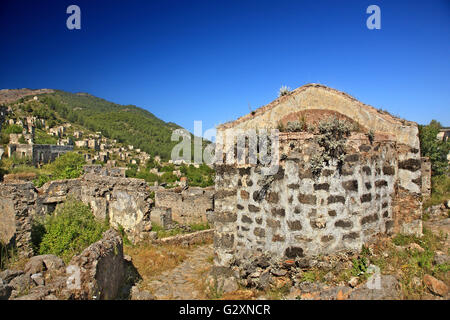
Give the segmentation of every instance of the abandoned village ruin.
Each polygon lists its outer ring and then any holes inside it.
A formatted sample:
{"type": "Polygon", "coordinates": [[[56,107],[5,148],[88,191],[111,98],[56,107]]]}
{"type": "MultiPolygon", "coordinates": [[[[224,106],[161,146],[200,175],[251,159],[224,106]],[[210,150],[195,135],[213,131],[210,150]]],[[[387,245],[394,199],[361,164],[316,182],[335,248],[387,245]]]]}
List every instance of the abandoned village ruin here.
{"type": "MultiPolygon", "coordinates": [[[[345,151],[341,168],[331,161],[316,175],[311,165],[311,160],[320,148],[313,132],[279,132],[279,170],[274,176],[268,176],[261,174],[261,165],[220,164],[216,166],[216,190],[214,206],[215,224],[214,246],[215,250],[214,270],[216,275],[231,275],[235,267],[243,263],[256,253],[268,253],[272,258],[285,259],[307,258],[336,252],[342,250],[360,250],[362,245],[370,241],[379,233],[393,234],[398,232],[420,235],[422,231],[421,216],[422,209],[421,194],[430,191],[430,162],[426,159],[421,159],[417,124],[396,118],[358,101],[345,93],[317,84],[308,84],[235,121],[223,124],[218,129],[218,135],[228,130],[274,128],[302,117],[309,123],[332,117],[336,117],[357,125],[357,132],[352,132],[345,142],[345,151]]],[[[224,153],[236,142],[227,141],[222,146],[224,153]]]]}
{"type": "MultiPolygon", "coordinates": [[[[223,279],[242,278],[239,269],[252,258],[262,254],[279,261],[307,259],[348,250],[359,251],[363,244],[373,241],[378,234],[390,235],[400,233],[422,236],[422,199],[431,193],[431,166],[429,158],[421,158],[417,124],[396,117],[367,105],[344,93],[319,84],[308,84],[281,96],[273,102],[238,119],[218,126],[218,136],[241,129],[279,129],[278,170],[269,176],[263,173],[263,164],[235,163],[215,163],[215,188],[188,187],[180,182],[180,186],[173,189],[150,185],[143,179],[127,178],[122,167],[90,165],[84,166],[84,173],[80,178],[49,181],[38,189],[30,182],[6,180],[0,184],[0,240],[7,245],[17,247],[21,256],[32,257],[32,220],[54,212],[57,206],[70,198],[75,198],[90,206],[93,214],[101,220],[107,219],[113,228],[122,228],[132,243],[156,241],[152,223],[167,229],[175,222],[181,225],[207,222],[212,229],[199,232],[201,240],[213,237],[214,261],[212,276],[223,279]],[[337,158],[324,157],[329,142],[321,140],[322,133],[317,131],[322,120],[334,121],[339,124],[343,120],[353,128],[336,143],[342,143],[343,148],[337,158]],[[301,125],[301,130],[289,130],[294,122],[301,125]]],[[[117,295],[123,276],[123,252],[118,259],[114,253],[115,248],[123,245],[118,234],[109,232],[104,241],[93,245],[80,256],[72,258],[78,266],[88,262],[83,256],[90,256],[90,251],[105,244],[108,255],[98,258],[102,266],[99,270],[90,259],[87,270],[96,268],[100,278],[95,280],[104,292],[102,297],[113,298],[117,295]],[[111,281],[106,280],[110,261],[115,271],[111,281]]],[[[34,163],[48,162],[74,147],[12,144],[7,150],[8,154],[24,152],[31,157],[34,163]]],[[[216,154],[227,154],[236,148],[236,140],[225,141],[216,145],[216,154]]],[[[85,289],[84,297],[92,298],[94,289],[85,289]]],[[[4,110],[0,114],[5,120],[4,110]]]]}

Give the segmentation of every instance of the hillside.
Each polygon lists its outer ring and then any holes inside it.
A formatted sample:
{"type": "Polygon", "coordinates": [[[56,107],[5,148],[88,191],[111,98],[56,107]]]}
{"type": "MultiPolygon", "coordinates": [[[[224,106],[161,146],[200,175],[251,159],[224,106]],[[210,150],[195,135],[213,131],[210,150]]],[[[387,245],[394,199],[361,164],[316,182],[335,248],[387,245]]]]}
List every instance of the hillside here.
{"type": "Polygon", "coordinates": [[[18,90],[0,90],[0,102],[6,103],[12,107],[16,116],[24,116],[33,115],[46,120],[50,127],[65,122],[78,125],[94,132],[100,132],[106,137],[127,145],[132,145],[146,152],[152,156],[159,155],[163,159],[169,159],[172,148],[177,142],[171,142],[171,135],[173,130],[181,127],[173,123],[168,123],[158,118],[150,112],[133,105],[120,105],[94,96],[86,93],[79,93],[75,94],[58,90],[37,90],[22,89],[18,90]],[[38,95],[39,101],[30,101],[30,95],[38,95]],[[13,103],[14,98],[19,98],[13,103]]]}

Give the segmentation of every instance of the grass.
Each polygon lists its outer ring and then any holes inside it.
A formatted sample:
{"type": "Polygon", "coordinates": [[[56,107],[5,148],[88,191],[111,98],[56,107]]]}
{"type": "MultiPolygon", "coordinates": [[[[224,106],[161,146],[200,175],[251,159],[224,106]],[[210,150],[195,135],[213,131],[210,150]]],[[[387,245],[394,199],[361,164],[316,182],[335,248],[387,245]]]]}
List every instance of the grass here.
{"type": "Polygon", "coordinates": [[[443,201],[450,199],[450,176],[445,175],[433,176],[431,180],[432,188],[431,197],[424,202],[423,207],[425,209],[431,206],[437,205],[443,203],[443,201]]]}
{"type": "Polygon", "coordinates": [[[422,238],[406,235],[399,234],[392,239],[392,243],[387,243],[377,248],[374,252],[379,253],[376,257],[371,257],[371,262],[380,267],[382,273],[395,274],[399,277],[403,293],[404,299],[422,299],[426,294],[426,289],[422,283],[417,285],[415,279],[422,279],[425,274],[429,274],[443,281],[448,285],[449,281],[448,272],[449,268],[449,264],[439,265],[433,265],[433,258],[437,250],[443,250],[443,242],[447,236],[433,234],[431,231],[424,228],[423,232],[424,234],[422,238]],[[403,246],[412,243],[417,243],[424,251],[414,250],[399,250],[397,246],[403,246]],[[387,257],[382,256],[383,252],[387,257]]]}
{"type": "Polygon", "coordinates": [[[37,128],[36,128],[35,132],[34,143],[37,144],[50,144],[54,145],[57,144],[58,140],[58,139],[53,136],[49,134],[44,130],[37,128]]]}
{"type": "Polygon", "coordinates": [[[25,265],[28,260],[28,258],[19,256],[16,250],[12,248],[8,248],[7,246],[0,242],[0,270],[12,269],[17,270],[23,270],[25,265]]]}
{"type": "Polygon", "coordinates": [[[152,224],[152,231],[155,231],[157,234],[158,239],[169,237],[177,235],[186,233],[185,230],[182,229],[178,227],[176,227],[172,229],[165,229],[161,226],[159,224],[153,223],[152,224]]]}
{"type": "Polygon", "coordinates": [[[279,300],[289,294],[291,286],[292,285],[287,283],[279,287],[273,287],[269,290],[266,292],[265,296],[270,300],[279,300]]]}
{"type": "Polygon", "coordinates": [[[194,232],[199,231],[206,230],[210,229],[210,227],[208,223],[200,223],[196,224],[191,224],[189,225],[192,231],[194,232]]]}

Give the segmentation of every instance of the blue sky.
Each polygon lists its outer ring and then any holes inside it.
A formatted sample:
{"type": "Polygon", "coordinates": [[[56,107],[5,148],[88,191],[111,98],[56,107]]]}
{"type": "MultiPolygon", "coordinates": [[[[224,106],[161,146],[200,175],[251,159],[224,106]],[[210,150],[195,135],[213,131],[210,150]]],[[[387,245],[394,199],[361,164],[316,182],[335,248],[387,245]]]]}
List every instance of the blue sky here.
{"type": "Polygon", "coordinates": [[[133,104],[147,109],[164,120],[175,122],[192,131],[194,120],[202,120],[204,130],[218,124],[232,120],[272,101],[283,84],[295,88],[308,83],[320,83],[346,92],[365,103],[387,110],[393,114],[423,124],[437,118],[444,126],[450,126],[450,0],[413,1],[320,1],[275,1],[219,0],[102,1],[98,0],[44,1],[2,0],[0,4],[0,88],[54,88],[74,92],[86,92],[122,104],[133,104]],[[66,7],[75,3],[81,8],[81,30],[67,30],[66,25],[66,7]],[[381,8],[381,30],[369,30],[366,26],[366,8],[373,3],[381,8]]]}

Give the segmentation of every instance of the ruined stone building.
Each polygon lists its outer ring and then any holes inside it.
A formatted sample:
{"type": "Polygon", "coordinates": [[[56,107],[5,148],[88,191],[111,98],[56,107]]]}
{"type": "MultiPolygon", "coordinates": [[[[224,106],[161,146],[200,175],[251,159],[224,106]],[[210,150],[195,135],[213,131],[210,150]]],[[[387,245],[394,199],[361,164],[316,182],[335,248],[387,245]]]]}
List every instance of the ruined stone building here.
{"type": "Polygon", "coordinates": [[[442,128],[444,129],[440,129],[439,133],[437,135],[437,139],[443,141],[448,141],[448,140],[450,136],[450,129],[446,128],[442,128]]]}
{"type": "Polygon", "coordinates": [[[9,158],[14,155],[20,158],[27,157],[32,160],[32,164],[36,166],[54,161],[56,158],[65,153],[73,150],[73,145],[51,145],[29,144],[9,144],[7,147],[7,154],[9,158]]]}
{"type": "MultiPolygon", "coordinates": [[[[214,213],[215,234],[214,239],[216,272],[227,273],[236,262],[243,260],[254,252],[267,252],[274,258],[289,259],[322,255],[344,250],[360,250],[363,244],[369,242],[378,234],[390,234],[398,232],[420,235],[422,231],[421,218],[421,192],[430,188],[429,163],[424,159],[426,168],[422,169],[417,123],[397,118],[363,103],[343,92],[319,84],[307,84],[285,95],[247,115],[218,127],[218,136],[240,129],[274,129],[285,126],[290,121],[302,119],[309,125],[317,126],[320,120],[334,118],[345,120],[356,128],[345,140],[345,151],[340,167],[335,160],[323,167],[319,174],[313,174],[312,158],[321,150],[317,132],[279,132],[279,169],[274,175],[263,175],[261,164],[216,164],[216,175],[214,213]]],[[[237,141],[224,141],[216,150],[229,151],[237,141]]]]}
{"type": "Polygon", "coordinates": [[[81,178],[49,181],[40,188],[35,188],[31,182],[15,181],[0,183],[0,242],[9,246],[17,248],[21,255],[32,255],[31,244],[32,221],[53,212],[59,204],[63,203],[69,198],[75,198],[90,206],[94,216],[102,221],[107,219],[112,227],[122,227],[131,242],[136,243],[143,241],[148,241],[151,237],[152,221],[165,228],[171,226],[173,221],[183,224],[203,223],[207,221],[207,213],[212,213],[214,189],[210,188],[189,188],[180,192],[158,188],[152,190],[143,179],[125,178],[126,168],[111,168],[98,165],[88,165],[83,167],[85,173],[81,178]],[[151,199],[154,191],[157,204],[151,199]]]}
{"type": "Polygon", "coordinates": [[[208,215],[214,210],[214,187],[206,188],[192,187],[179,192],[173,189],[162,189],[155,191],[155,204],[156,208],[170,208],[172,217],[173,220],[183,224],[187,224],[194,223],[198,224],[207,222],[208,215]]]}

